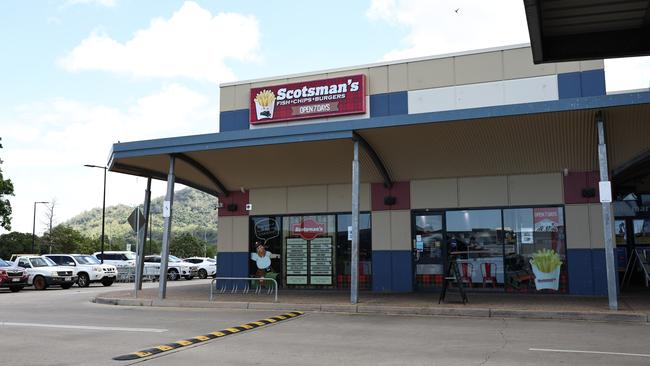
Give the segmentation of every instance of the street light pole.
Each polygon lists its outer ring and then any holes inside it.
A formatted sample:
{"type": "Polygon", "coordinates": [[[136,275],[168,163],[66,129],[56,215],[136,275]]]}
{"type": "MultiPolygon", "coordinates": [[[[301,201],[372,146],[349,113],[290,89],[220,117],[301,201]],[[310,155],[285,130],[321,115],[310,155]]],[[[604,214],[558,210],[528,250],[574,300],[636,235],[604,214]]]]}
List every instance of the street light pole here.
{"type": "Polygon", "coordinates": [[[32,240],[31,253],[34,254],[35,244],[35,228],[36,210],[36,205],[40,203],[41,204],[46,204],[50,202],[42,201],[36,201],[34,202],[33,215],[33,225],[32,240]]]}
{"type": "Polygon", "coordinates": [[[104,258],[103,260],[104,254],[105,232],[105,217],[106,195],[106,183],[107,167],[103,166],[93,165],[89,164],[85,164],[84,167],[99,168],[104,170],[103,185],[103,193],[102,216],[101,239],[101,263],[104,264],[104,258]]]}

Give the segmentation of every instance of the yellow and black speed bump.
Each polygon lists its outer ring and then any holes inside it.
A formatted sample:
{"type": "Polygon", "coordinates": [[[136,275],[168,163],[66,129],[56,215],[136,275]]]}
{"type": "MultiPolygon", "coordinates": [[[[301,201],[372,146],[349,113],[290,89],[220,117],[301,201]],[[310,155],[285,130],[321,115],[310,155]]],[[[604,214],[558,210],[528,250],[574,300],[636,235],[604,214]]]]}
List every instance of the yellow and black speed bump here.
{"type": "Polygon", "coordinates": [[[210,333],[205,335],[198,336],[191,338],[153,347],[148,349],[119,356],[112,358],[115,360],[134,360],[151,356],[188,346],[238,333],[257,328],[282,321],[300,316],[304,314],[304,312],[295,311],[288,313],[237,326],[210,333]]]}

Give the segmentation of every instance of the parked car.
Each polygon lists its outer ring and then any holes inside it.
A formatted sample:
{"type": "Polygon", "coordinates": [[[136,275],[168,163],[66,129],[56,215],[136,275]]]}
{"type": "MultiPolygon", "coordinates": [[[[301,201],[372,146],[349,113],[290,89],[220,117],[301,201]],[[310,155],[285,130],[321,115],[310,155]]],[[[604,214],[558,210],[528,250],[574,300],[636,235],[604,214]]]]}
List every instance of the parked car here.
{"type": "MultiPolygon", "coordinates": [[[[129,251],[104,251],[103,257],[101,252],[97,252],[92,255],[99,259],[104,258],[104,264],[110,264],[117,267],[118,277],[123,280],[126,279],[130,281],[135,279],[136,263],[137,256],[135,252],[129,251]]],[[[144,274],[143,272],[144,279],[148,279],[154,281],[159,278],[160,269],[160,265],[155,263],[148,263],[145,259],[144,268],[144,274]]]]}
{"type": "Polygon", "coordinates": [[[93,254],[100,262],[103,258],[103,264],[109,264],[113,265],[117,267],[135,267],[136,253],[129,251],[104,251],[104,253],[98,252],[93,254]]]}
{"type": "Polygon", "coordinates": [[[216,273],[217,269],[216,261],[214,258],[202,257],[193,257],[184,259],[184,261],[198,265],[198,278],[204,279],[209,276],[216,277],[216,273]]]}
{"type": "MultiPolygon", "coordinates": [[[[198,266],[188,262],[183,261],[179,258],[169,254],[168,268],[167,272],[169,280],[178,280],[182,275],[186,280],[190,280],[198,275],[198,266]]],[[[161,255],[151,255],[149,256],[145,256],[145,264],[150,263],[161,264],[161,255]]]]}
{"type": "Polygon", "coordinates": [[[46,254],[44,256],[52,260],[58,265],[76,267],[77,275],[78,278],[77,283],[79,287],[87,287],[94,282],[101,282],[103,286],[111,286],[115,280],[117,275],[117,270],[116,266],[109,264],[103,264],[95,257],[90,255],[74,254],[46,254]]]}
{"type": "Polygon", "coordinates": [[[65,289],[69,289],[77,280],[76,272],[74,267],[64,266],[59,266],[48,258],[41,256],[20,256],[16,258],[17,266],[25,269],[28,274],[28,285],[33,285],[36,290],[43,290],[52,285],[58,285],[65,289]]]}
{"type": "Polygon", "coordinates": [[[0,288],[9,288],[11,292],[17,292],[27,285],[29,275],[25,270],[21,268],[16,266],[12,263],[0,259],[0,288]]]}

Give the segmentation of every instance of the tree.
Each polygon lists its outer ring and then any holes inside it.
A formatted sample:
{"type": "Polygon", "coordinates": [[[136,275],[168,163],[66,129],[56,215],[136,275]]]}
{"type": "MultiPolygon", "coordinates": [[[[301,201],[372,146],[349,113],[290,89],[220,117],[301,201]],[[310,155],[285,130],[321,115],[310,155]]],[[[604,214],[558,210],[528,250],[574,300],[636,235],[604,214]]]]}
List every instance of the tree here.
{"type": "Polygon", "coordinates": [[[31,249],[32,239],[32,234],[30,233],[11,232],[6,234],[0,235],[0,258],[9,259],[12,254],[22,254],[29,253],[31,249]]]}
{"type": "Polygon", "coordinates": [[[63,225],[58,225],[44,236],[47,241],[51,244],[53,252],[68,253],[73,253],[78,252],[81,247],[91,242],[91,240],[69,226],[63,225]]]}
{"type": "MultiPolygon", "coordinates": [[[[1,227],[7,230],[11,230],[11,216],[12,210],[11,205],[7,197],[14,195],[14,189],[13,184],[10,179],[4,179],[1,167],[0,170],[0,227],[1,227]]],[[[2,144],[0,142],[0,149],[2,148],[2,144]]],[[[2,164],[2,160],[0,158],[0,165],[2,164]]]]}
{"type": "Polygon", "coordinates": [[[170,246],[170,253],[176,256],[181,258],[185,258],[195,256],[203,256],[205,248],[206,242],[203,240],[192,236],[188,234],[182,234],[172,238],[170,246]]]}

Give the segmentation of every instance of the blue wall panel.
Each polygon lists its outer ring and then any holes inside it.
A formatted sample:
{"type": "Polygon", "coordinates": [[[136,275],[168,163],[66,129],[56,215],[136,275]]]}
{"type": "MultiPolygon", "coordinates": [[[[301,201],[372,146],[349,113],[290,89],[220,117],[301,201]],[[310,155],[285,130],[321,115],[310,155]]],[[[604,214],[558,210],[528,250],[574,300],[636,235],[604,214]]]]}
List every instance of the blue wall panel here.
{"type": "Polygon", "coordinates": [[[232,255],[234,253],[226,252],[218,252],[217,257],[217,277],[232,277],[232,270],[233,266],[232,255]]]}
{"type": "Polygon", "coordinates": [[[604,69],[593,70],[585,71],[581,73],[581,97],[594,96],[598,96],[605,95],[606,93],[605,76],[604,69]]]}
{"type": "Polygon", "coordinates": [[[592,259],[591,260],[592,265],[593,281],[593,295],[598,296],[607,296],[607,277],[606,272],[605,253],[605,249],[592,249],[591,252],[592,259]]]}
{"type": "Polygon", "coordinates": [[[580,72],[573,72],[569,73],[558,74],[558,90],[559,98],[563,99],[580,97],[582,96],[581,89],[581,81],[580,72]]]}
{"type": "Polygon", "coordinates": [[[395,115],[408,114],[408,94],[405,90],[401,92],[398,92],[388,93],[389,115],[395,115]]]}
{"type": "Polygon", "coordinates": [[[604,69],[599,69],[595,70],[592,70],[580,72],[575,72],[558,74],[558,93],[560,99],[583,97],[601,96],[606,95],[606,89],[604,69]]]}
{"type": "Polygon", "coordinates": [[[241,109],[243,110],[238,110],[222,112],[220,114],[220,122],[219,131],[222,132],[240,130],[245,130],[249,129],[249,109],[241,109]]]}
{"type": "Polygon", "coordinates": [[[567,252],[568,272],[569,288],[569,293],[573,295],[585,295],[590,296],[594,294],[592,259],[592,254],[590,249],[568,249],[567,252]]]}
{"type": "Polygon", "coordinates": [[[413,292],[413,272],[412,267],[413,263],[413,259],[411,251],[391,251],[391,259],[392,276],[391,280],[392,286],[392,292],[413,292]]]}
{"type": "Polygon", "coordinates": [[[370,95],[370,117],[376,117],[385,116],[389,115],[389,97],[387,93],[381,94],[370,95]]]}
{"type": "Polygon", "coordinates": [[[391,272],[392,268],[391,263],[391,251],[372,251],[372,290],[375,292],[391,292],[392,288],[391,272]]]}

